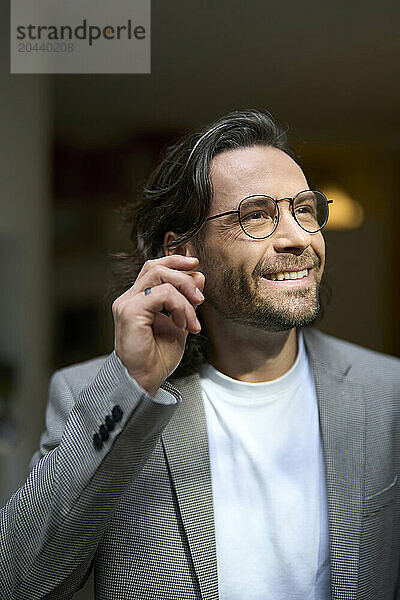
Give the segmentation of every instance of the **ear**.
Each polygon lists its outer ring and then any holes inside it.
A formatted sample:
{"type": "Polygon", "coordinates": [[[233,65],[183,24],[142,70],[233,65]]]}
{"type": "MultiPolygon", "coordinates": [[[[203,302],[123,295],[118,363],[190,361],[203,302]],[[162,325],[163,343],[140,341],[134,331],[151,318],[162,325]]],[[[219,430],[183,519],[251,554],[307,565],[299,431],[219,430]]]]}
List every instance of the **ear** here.
{"type": "Polygon", "coordinates": [[[169,248],[168,244],[174,240],[179,239],[180,235],[172,231],[167,231],[164,236],[163,245],[164,256],[169,256],[175,254],[180,254],[184,256],[193,257],[198,257],[191,242],[187,242],[175,248],[169,248]]]}

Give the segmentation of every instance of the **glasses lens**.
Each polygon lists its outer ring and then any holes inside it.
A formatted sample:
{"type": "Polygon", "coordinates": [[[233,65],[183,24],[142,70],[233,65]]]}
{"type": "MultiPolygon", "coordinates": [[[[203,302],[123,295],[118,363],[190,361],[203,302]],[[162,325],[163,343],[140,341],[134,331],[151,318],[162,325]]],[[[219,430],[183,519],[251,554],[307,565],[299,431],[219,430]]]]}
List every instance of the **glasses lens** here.
{"type": "Polygon", "coordinates": [[[242,201],[239,213],[240,220],[242,227],[247,234],[254,238],[263,238],[271,234],[275,227],[278,216],[276,203],[270,198],[266,196],[252,196],[242,201]]]}
{"type": "Polygon", "coordinates": [[[299,225],[307,232],[312,233],[320,230],[326,223],[328,216],[328,204],[325,195],[321,192],[313,190],[308,190],[296,195],[294,202],[294,215],[299,225]]]}

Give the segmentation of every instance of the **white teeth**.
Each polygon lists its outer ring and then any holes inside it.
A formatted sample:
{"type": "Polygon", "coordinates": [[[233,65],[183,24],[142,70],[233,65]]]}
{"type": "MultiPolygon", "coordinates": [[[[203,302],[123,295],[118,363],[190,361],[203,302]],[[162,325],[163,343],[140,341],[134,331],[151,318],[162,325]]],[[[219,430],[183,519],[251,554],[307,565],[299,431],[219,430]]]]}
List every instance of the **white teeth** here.
{"type": "Polygon", "coordinates": [[[293,279],[291,280],[302,279],[303,277],[307,277],[308,273],[308,269],[303,269],[305,270],[297,271],[272,273],[266,278],[268,278],[274,281],[276,280],[280,281],[287,280],[293,279]]]}

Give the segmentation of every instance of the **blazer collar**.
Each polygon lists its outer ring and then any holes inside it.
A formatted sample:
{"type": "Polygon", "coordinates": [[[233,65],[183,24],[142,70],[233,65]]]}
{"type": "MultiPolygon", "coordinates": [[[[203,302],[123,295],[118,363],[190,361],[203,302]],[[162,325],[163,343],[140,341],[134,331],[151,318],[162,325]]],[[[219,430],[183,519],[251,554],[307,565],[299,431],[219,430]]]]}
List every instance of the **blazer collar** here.
{"type": "Polygon", "coordinates": [[[314,328],[302,328],[302,331],[307,351],[308,356],[312,363],[318,364],[327,370],[339,376],[346,376],[350,373],[352,365],[352,358],[350,350],[346,354],[342,349],[339,351],[336,344],[339,340],[331,336],[326,335],[314,328]]]}
{"type": "MultiPolygon", "coordinates": [[[[306,347],[313,371],[318,403],[321,435],[324,451],[328,505],[332,582],[332,600],[340,599],[353,600],[357,596],[364,476],[364,454],[365,408],[361,385],[348,379],[352,361],[336,347],[335,340],[313,329],[304,329],[303,333],[306,347]]],[[[211,476],[206,422],[199,374],[195,374],[188,377],[174,380],[173,384],[181,392],[183,399],[162,435],[162,441],[178,502],[183,525],[189,545],[191,557],[203,600],[218,600],[218,584],[211,476]]]]}

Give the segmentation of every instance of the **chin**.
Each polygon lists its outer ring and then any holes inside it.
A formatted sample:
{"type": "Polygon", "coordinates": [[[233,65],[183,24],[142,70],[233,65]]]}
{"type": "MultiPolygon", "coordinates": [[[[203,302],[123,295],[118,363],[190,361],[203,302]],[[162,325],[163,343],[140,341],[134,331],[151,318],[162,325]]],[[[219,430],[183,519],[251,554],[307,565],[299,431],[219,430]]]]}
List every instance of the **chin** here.
{"type": "Polygon", "coordinates": [[[245,314],[235,314],[231,313],[229,316],[230,320],[245,326],[263,330],[269,332],[278,332],[287,331],[294,328],[309,326],[317,320],[320,310],[319,302],[312,307],[306,310],[303,303],[302,312],[290,310],[285,310],[280,307],[264,306],[245,314]]]}
{"type": "Polygon", "coordinates": [[[320,313],[320,305],[319,294],[314,291],[314,293],[293,294],[291,298],[274,299],[274,301],[260,301],[260,298],[251,308],[251,303],[248,304],[246,312],[242,311],[235,312],[233,309],[230,315],[231,320],[248,326],[267,331],[272,332],[286,331],[295,328],[309,326],[316,321],[320,313]]]}
{"type": "Polygon", "coordinates": [[[277,315],[269,319],[266,325],[267,330],[272,331],[284,331],[289,330],[293,328],[297,328],[309,326],[313,324],[317,319],[319,315],[319,309],[312,312],[314,313],[303,315],[277,315]]]}
{"type": "Polygon", "coordinates": [[[320,312],[320,304],[319,297],[315,298],[306,303],[304,298],[299,298],[294,301],[290,302],[290,305],[285,307],[284,303],[274,309],[271,306],[266,315],[267,326],[276,328],[273,330],[285,330],[297,327],[309,326],[317,320],[320,312]]]}

